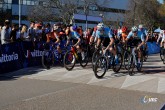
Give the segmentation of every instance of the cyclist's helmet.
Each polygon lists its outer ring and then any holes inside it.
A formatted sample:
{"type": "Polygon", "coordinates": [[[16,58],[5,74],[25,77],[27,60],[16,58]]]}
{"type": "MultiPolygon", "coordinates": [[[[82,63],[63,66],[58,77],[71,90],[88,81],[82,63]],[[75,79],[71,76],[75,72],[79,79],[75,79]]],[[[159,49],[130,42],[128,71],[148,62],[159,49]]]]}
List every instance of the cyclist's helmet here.
{"type": "Polygon", "coordinates": [[[143,25],[141,23],[139,26],[139,29],[143,28],[143,25]]]}
{"type": "Polygon", "coordinates": [[[123,33],[127,32],[127,27],[125,26],[122,27],[122,31],[123,33]]]}
{"type": "Polygon", "coordinates": [[[77,27],[78,29],[77,25],[73,25],[72,27],[73,31],[77,31],[77,27]]]}
{"type": "Polygon", "coordinates": [[[100,31],[102,31],[104,28],[104,24],[103,23],[99,23],[97,26],[97,30],[100,31]]]}
{"type": "Polygon", "coordinates": [[[160,33],[163,34],[164,32],[164,30],[161,30],[160,33]]]}
{"type": "Polygon", "coordinates": [[[135,26],[134,25],[131,29],[132,32],[137,32],[138,28],[135,26]]]}

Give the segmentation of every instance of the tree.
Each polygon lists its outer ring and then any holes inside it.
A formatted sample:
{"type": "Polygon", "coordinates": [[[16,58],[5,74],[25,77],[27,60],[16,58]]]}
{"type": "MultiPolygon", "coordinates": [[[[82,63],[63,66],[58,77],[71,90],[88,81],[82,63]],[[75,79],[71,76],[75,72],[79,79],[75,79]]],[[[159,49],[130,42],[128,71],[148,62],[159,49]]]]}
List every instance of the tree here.
{"type": "Polygon", "coordinates": [[[159,21],[159,14],[158,12],[160,4],[159,3],[157,0],[149,0],[151,1],[145,0],[130,0],[130,4],[129,8],[130,10],[126,13],[125,18],[125,23],[131,27],[131,26],[136,25],[142,24],[146,26],[147,27],[153,27],[155,23],[155,22],[159,21]],[[130,22],[131,21],[133,22],[130,22]]]}

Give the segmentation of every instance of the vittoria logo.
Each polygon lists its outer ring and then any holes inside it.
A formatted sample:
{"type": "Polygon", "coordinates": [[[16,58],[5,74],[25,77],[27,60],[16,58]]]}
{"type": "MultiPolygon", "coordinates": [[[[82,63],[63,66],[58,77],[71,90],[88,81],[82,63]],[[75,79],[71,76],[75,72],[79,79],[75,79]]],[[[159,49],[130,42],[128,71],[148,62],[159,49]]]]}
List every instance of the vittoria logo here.
{"type": "Polygon", "coordinates": [[[27,54],[25,55],[27,59],[28,58],[30,57],[28,56],[37,57],[41,57],[43,55],[43,51],[35,50],[32,52],[29,50],[27,50],[27,54]]]}
{"type": "Polygon", "coordinates": [[[13,52],[13,54],[12,55],[2,54],[0,58],[0,63],[13,61],[16,60],[18,60],[18,54],[13,52]]]}

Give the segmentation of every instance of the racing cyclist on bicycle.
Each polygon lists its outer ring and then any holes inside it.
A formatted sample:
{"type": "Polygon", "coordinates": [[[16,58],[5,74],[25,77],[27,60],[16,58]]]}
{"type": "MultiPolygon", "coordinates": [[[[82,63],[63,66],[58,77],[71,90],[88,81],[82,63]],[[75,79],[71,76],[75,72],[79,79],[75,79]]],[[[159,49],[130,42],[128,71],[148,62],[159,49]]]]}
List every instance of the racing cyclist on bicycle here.
{"type": "Polygon", "coordinates": [[[82,50],[82,48],[81,48],[81,38],[80,35],[78,34],[77,29],[78,28],[76,25],[71,26],[71,28],[68,28],[66,31],[68,33],[69,32],[69,34],[68,34],[67,44],[69,44],[70,41],[72,41],[73,44],[73,47],[76,47],[76,49],[78,50],[78,52],[81,52],[82,60],[84,60],[85,59],[84,51],[82,50]],[[70,31],[70,32],[69,32],[70,31]]]}
{"type": "Polygon", "coordinates": [[[139,29],[135,26],[134,25],[131,29],[131,30],[128,35],[125,41],[125,43],[135,46],[137,46],[138,54],[138,63],[137,65],[139,68],[141,64],[140,60],[142,56],[141,57],[141,52],[140,48],[144,45],[146,40],[145,41],[145,37],[144,34],[140,31],[142,30],[137,30],[139,29]]]}
{"type": "Polygon", "coordinates": [[[107,50],[111,50],[110,51],[115,57],[115,61],[117,65],[118,63],[118,57],[116,52],[116,48],[115,50],[114,47],[115,40],[113,36],[112,30],[109,28],[104,27],[104,24],[103,23],[99,23],[97,26],[97,30],[95,34],[96,34],[97,42],[96,46],[97,45],[98,48],[102,43],[104,48],[105,46],[105,48],[103,51],[104,54],[107,50]],[[103,40],[103,44],[102,42],[103,40]]]}
{"type": "Polygon", "coordinates": [[[61,33],[60,35],[61,30],[57,24],[54,24],[52,32],[51,32],[46,35],[47,37],[47,43],[52,42],[53,42],[53,46],[57,46],[57,50],[60,54],[62,52],[61,47],[62,49],[62,41],[61,43],[62,39],[59,37],[61,37],[61,33]]]}
{"type": "Polygon", "coordinates": [[[165,37],[164,30],[161,30],[159,34],[159,36],[157,40],[157,45],[161,38],[160,47],[161,48],[163,48],[163,42],[164,44],[164,49],[165,47],[165,37]]]}

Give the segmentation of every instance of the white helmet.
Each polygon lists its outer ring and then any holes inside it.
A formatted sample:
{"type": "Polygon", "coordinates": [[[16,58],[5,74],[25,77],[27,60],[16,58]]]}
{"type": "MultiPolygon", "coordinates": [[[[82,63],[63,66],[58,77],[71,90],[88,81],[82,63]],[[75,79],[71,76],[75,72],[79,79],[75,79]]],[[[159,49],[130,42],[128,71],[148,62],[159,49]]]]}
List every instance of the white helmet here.
{"type": "Polygon", "coordinates": [[[161,30],[160,33],[163,34],[164,32],[164,30],[161,30]]]}
{"type": "Polygon", "coordinates": [[[139,26],[140,29],[144,27],[143,26],[141,23],[139,26]]]}
{"type": "Polygon", "coordinates": [[[133,26],[131,29],[131,31],[135,32],[139,29],[135,26],[133,26]]]}
{"type": "Polygon", "coordinates": [[[97,26],[97,30],[100,31],[104,29],[104,24],[103,23],[99,23],[97,26]]]}

